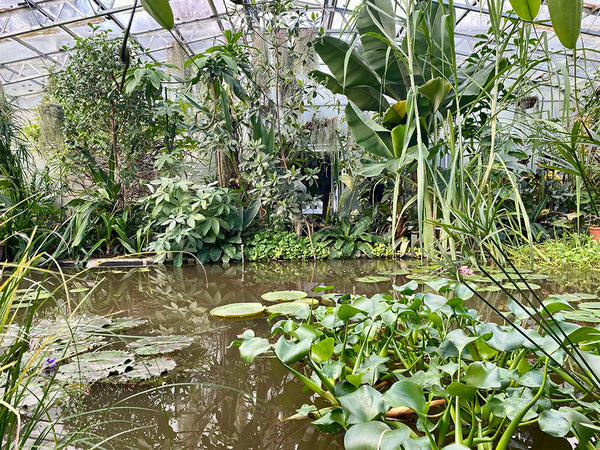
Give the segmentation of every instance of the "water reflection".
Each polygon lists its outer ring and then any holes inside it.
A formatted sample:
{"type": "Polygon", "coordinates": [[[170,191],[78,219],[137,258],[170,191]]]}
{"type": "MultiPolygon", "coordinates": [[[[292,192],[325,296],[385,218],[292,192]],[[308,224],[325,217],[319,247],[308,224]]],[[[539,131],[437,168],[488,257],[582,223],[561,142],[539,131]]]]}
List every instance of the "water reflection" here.
{"type": "MultiPolygon", "coordinates": [[[[180,370],[163,384],[119,385],[97,383],[79,404],[71,405],[72,411],[89,411],[90,415],[69,420],[66,425],[72,429],[84,429],[97,437],[94,443],[116,435],[104,443],[103,447],[119,449],[125,448],[286,449],[292,448],[316,450],[343,447],[343,436],[329,436],[317,431],[306,421],[281,421],[311,399],[296,380],[275,361],[264,358],[249,366],[240,361],[237,349],[228,347],[247,326],[266,336],[271,326],[263,319],[247,322],[223,322],[212,320],[207,313],[211,308],[227,303],[260,301],[260,295],[267,291],[285,289],[309,290],[319,285],[333,285],[334,291],[371,295],[391,289],[391,283],[360,283],[355,278],[407,269],[405,263],[390,261],[323,261],[314,263],[277,263],[177,268],[158,266],[141,269],[90,271],[74,285],[92,291],[75,293],[70,302],[76,302],[89,294],[90,298],[86,305],[86,314],[126,316],[148,320],[147,327],[135,330],[135,334],[193,334],[197,337],[194,345],[174,355],[180,370]]],[[[471,299],[470,307],[476,307],[485,320],[500,320],[491,308],[471,299]]],[[[486,293],[489,302],[504,310],[506,300],[499,292],[486,293]]],[[[531,448],[536,446],[534,434],[527,434],[512,448],[531,448]]],[[[402,276],[392,276],[394,284],[403,284],[407,280],[402,276]]],[[[541,296],[557,287],[546,287],[541,296]]]]}

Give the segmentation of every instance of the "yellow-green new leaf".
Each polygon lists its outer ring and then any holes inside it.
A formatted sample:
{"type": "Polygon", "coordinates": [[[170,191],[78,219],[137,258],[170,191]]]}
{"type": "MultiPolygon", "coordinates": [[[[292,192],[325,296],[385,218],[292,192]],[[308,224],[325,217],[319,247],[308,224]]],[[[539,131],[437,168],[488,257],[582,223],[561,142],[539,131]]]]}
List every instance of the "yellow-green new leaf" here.
{"type": "Polygon", "coordinates": [[[574,49],[581,30],[583,0],[547,0],[548,7],[553,28],[560,41],[566,48],[574,49]]]}
{"type": "Polygon", "coordinates": [[[533,21],[537,16],[540,10],[541,0],[510,0],[510,3],[514,11],[522,20],[527,21],[533,21]]]}
{"type": "Polygon", "coordinates": [[[164,28],[168,30],[172,29],[174,26],[174,18],[172,10],[168,0],[141,0],[141,3],[146,12],[153,18],[164,28]]]}

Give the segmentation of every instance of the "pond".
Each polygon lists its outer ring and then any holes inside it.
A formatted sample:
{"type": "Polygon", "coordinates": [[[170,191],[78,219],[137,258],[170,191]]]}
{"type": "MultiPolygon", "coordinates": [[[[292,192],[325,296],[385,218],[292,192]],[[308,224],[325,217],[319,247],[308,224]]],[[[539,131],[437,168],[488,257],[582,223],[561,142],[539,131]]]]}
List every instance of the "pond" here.
{"type": "MultiPolygon", "coordinates": [[[[258,358],[251,366],[242,362],[237,349],[229,346],[246,328],[251,327],[263,336],[269,336],[270,325],[266,319],[224,322],[212,319],[207,312],[214,307],[235,302],[260,302],[262,293],[275,290],[300,290],[311,292],[315,286],[334,286],[334,291],[370,295],[391,290],[391,283],[404,284],[408,270],[415,276],[421,276],[429,270],[393,261],[354,260],[336,261],[269,263],[224,266],[216,265],[177,268],[161,266],[131,269],[93,270],[78,279],[68,308],[75,308],[78,296],[90,295],[82,305],[84,316],[123,317],[145,320],[145,324],[122,334],[194,336],[193,344],[167,355],[177,363],[177,368],[161,381],[106,383],[94,383],[80,401],[61,406],[60,415],[74,414],[64,422],[65,431],[83,429],[105,443],[104,448],[169,448],[320,449],[343,448],[343,435],[330,436],[315,429],[308,420],[286,420],[304,403],[310,402],[310,393],[303,392],[302,385],[274,359],[258,358]],[[369,283],[357,281],[357,278],[383,274],[391,278],[386,282],[369,283]]],[[[516,437],[512,448],[540,448],[548,445],[550,436],[528,432],[516,437]]],[[[488,306],[477,304],[477,310],[488,320],[499,320],[488,306]]],[[[501,308],[506,300],[496,291],[485,295],[501,308]]],[[[561,287],[550,283],[543,283],[543,295],[561,287]]],[[[55,309],[49,306],[42,314],[50,320],[56,317],[55,309]]],[[[562,448],[564,441],[554,442],[554,448],[562,448]]]]}

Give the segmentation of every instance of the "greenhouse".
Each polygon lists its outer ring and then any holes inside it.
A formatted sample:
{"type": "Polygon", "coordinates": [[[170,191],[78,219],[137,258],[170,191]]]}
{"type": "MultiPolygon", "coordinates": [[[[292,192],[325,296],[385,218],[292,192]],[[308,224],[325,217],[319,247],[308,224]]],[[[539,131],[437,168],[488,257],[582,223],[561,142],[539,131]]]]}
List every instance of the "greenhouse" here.
{"type": "Polygon", "coordinates": [[[3,449],[406,449],[600,449],[600,0],[195,0],[0,0],[0,435],[3,449]]]}

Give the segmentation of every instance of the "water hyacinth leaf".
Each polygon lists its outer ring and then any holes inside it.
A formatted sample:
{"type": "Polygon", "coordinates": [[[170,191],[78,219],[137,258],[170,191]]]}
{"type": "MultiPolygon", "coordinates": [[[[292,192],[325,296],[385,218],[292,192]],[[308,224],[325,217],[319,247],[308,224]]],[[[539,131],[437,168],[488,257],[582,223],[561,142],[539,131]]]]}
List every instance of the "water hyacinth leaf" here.
{"type": "Polygon", "coordinates": [[[270,314],[295,315],[301,310],[308,309],[308,306],[302,303],[290,302],[286,302],[284,303],[280,303],[266,307],[266,311],[270,314]]]}
{"type": "Polygon", "coordinates": [[[283,290],[281,291],[273,291],[262,294],[261,297],[264,300],[270,302],[285,302],[292,301],[300,299],[307,297],[307,293],[303,291],[289,290],[283,290]]]}
{"type": "Polygon", "coordinates": [[[469,449],[471,448],[464,445],[455,443],[443,447],[442,450],[464,450],[469,449]]]}
{"type": "Polygon", "coordinates": [[[304,339],[309,338],[313,341],[321,334],[321,332],[317,332],[315,328],[311,325],[304,323],[298,327],[293,330],[286,331],[286,333],[300,340],[304,339]]]}
{"type": "Polygon", "coordinates": [[[342,304],[338,309],[336,314],[339,319],[345,322],[349,320],[359,314],[364,314],[363,311],[352,306],[347,304],[342,304]]]}
{"type": "Polygon", "coordinates": [[[500,372],[497,366],[488,362],[474,362],[468,366],[465,377],[465,380],[468,385],[483,389],[491,389],[501,387],[501,381],[500,372]]]}
{"type": "Polygon", "coordinates": [[[259,303],[234,303],[221,306],[212,309],[210,313],[214,318],[221,319],[237,319],[254,318],[262,315],[266,309],[265,306],[259,303]]]}
{"type": "Polygon", "coordinates": [[[381,276],[364,276],[366,277],[361,277],[355,278],[355,281],[365,283],[372,283],[389,282],[390,278],[389,277],[381,276]]]}
{"type": "Polygon", "coordinates": [[[346,375],[346,381],[352,385],[356,388],[358,388],[362,383],[363,376],[367,373],[365,372],[358,372],[360,373],[350,374],[346,375]]]}
{"type": "Polygon", "coordinates": [[[274,346],[274,350],[277,357],[285,364],[292,364],[300,360],[308,355],[310,351],[312,342],[312,338],[308,337],[303,339],[298,342],[294,342],[293,340],[288,340],[283,336],[281,336],[274,346]]]}
{"type": "Polygon", "coordinates": [[[514,314],[517,319],[522,320],[526,319],[530,317],[530,315],[534,315],[538,312],[534,309],[520,304],[511,299],[508,301],[507,306],[512,313],[514,314]]]}
{"type": "Polygon", "coordinates": [[[311,350],[311,359],[318,363],[322,363],[328,360],[333,354],[334,347],[335,341],[333,337],[328,337],[312,345],[311,350]]]}
{"type": "Polygon", "coordinates": [[[421,415],[425,413],[425,406],[426,404],[422,388],[417,384],[408,380],[401,380],[394,383],[390,388],[383,396],[384,400],[392,407],[399,407],[403,406],[412,409],[416,414],[421,415]]]}
{"type": "Polygon", "coordinates": [[[384,436],[390,431],[390,427],[384,423],[376,421],[377,422],[372,422],[360,423],[351,427],[346,433],[344,437],[344,448],[347,450],[379,450],[384,436]]]}
{"type": "Polygon", "coordinates": [[[444,287],[448,287],[449,283],[448,279],[444,278],[439,279],[431,281],[426,281],[423,283],[432,289],[437,293],[444,287]]]}
{"type": "Polygon", "coordinates": [[[319,430],[326,433],[334,434],[342,430],[345,423],[344,418],[344,414],[341,408],[335,408],[332,410],[328,411],[319,418],[313,421],[312,424],[319,430]]]}
{"type": "Polygon", "coordinates": [[[332,285],[328,286],[318,286],[314,287],[314,293],[316,294],[322,292],[326,290],[330,290],[334,288],[333,287],[332,285]]]}
{"type": "Polygon", "coordinates": [[[595,344],[600,342],[600,330],[592,327],[583,326],[567,334],[569,339],[572,343],[595,344]]]}
{"type": "Polygon", "coordinates": [[[423,298],[423,303],[433,312],[437,311],[445,307],[448,301],[446,297],[439,295],[430,293],[426,293],[423,298]]]}
{"type": "Polygon", "coordinates": [[[545,310],[542,311],[542,315],[547,315],[546,311],[551,314],[558,311],[567,310],[572,310],[573,308],[571,304],[566,300],[562,298],[558,297],[549,297],[543,301],[544,307],[545,310]]]}
{"type": "Polygon", "coordinates": [[[173,12],[169,3],[169,0],[141,0],[141,3],[146,12],[162,27],[168,30],[172,29],[174,26],[174,19],[173,12]]]}
{"type": "Polygon", "coordinates": [[[554,437],[563,437],[567,435],[571,429],[571,421],[560,412],[552,409],[543,411],[539,416],[538,421],[539,426],[542,431],[554,437]]]}
{"type": "Polygon", "coordinates": [[[455,292],[456,296],[464,300],[467,300],[471,298],[474,294],[473,289],[474,291],[475,286],[470,284],[467,286],[461,283],[458,283],[455,288],[455,292]]]}
{"type": "Polygon", "coordinates": [[[525,373],[517,379],[517,383],[522,386],[533,388],[538,388],[542,385],[544,378],[544,373],[542,370],[537,369],[531,370],[525,373]]]}
{"type": "Polygon", "coordinates": [[[189,336],[146,336],[130,343],[127,346],[134,354],[142,356],[158,355],[173,352],[189,346],[194,342],[194,338],[189,336]]]}
{"type": "Polygon", "coordinates": [[[473,386],[469,386],[459,382],[452,382],[447,386],[446,390],[448,394],[454,397],[458,397],[467,400],[473,399],[477,391],[477,388],[473,386]]]}
{"type": "Polygon", "coordinates": [[[399,286],[393,285],[393,289],[396,291],[409,295],[416,291],[419,287],[419,284],[414,280],[410,280],[410,281],[403,285],[399,286]]]}
{"type": "Polygon", "coordinates": [[[396,450],[402,447],[410,438],[411,431],[409,427],[402,423],[397,423],[398,428],[389,431],[384,433],[380,448],[382,450],[396,450]]]}
{"type": "Polygon", "coordinates": [[[450,331],[446,336],[446,341],[452,342],[452,344],[457,348],[458,352],[462,354],[465,347],[471,343],[476,341],[480,339],[480,336],[468,336],[461,328],[450,331]]]}
{"type": "Polygon", "coordinates": [[[361,385],[355,392],[339,397],[340,404],[345,414],[347,423],[354,424],[373,421],[384,414],[389,408],[384,401],[381,393],[369,386],[361,385]]]}
{"type": "Polygon", "coordinates": [[[480,336],[483,336],[487,345],[492,348],[499,351],[512,351],[518,349],[523,343],[525,339],[517,330],[510,326],[501,326],[491,323],[487,323],[477,328],[477,331],[480,336]]]}
{"type": "MultiPolygon", "coordinates": [[[[387,357],[382,357],[377,354],[371,354],[363,360],[359,367],[358,371],[359,370],[368,374],[368,378],[366,382],[371,385],[374,385],[379,378],[381,374],[387,372],[387,367],[384,365],[391,359],[387,357]]],[[[363,377],[363,381],[365,381],[365,377],[363,377]]]]}
{"type": "Polygon", "coordinates": [[[245,362],[250,364],[254,361],[255,357],[261,354],[265,353],[271,349],[271,345],[267,339],[260,337],[251,337],[244,339],[239,347],[240,356],[245,362]]]}

